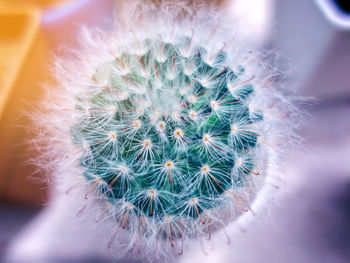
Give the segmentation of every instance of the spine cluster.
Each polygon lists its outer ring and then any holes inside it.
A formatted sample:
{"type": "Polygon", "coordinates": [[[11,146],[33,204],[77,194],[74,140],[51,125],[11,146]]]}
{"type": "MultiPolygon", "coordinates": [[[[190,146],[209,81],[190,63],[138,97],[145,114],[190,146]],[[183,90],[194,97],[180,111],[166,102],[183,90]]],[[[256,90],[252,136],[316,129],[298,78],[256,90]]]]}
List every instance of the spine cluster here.
{"type": "MultiPolygon", "coordinates": [[[[264,110],[250,108],[250,103],[254,89],[252,83],[254,75],[245,78],[245,69],[241,66],[233,68],[226,64],[226,54],[224,45],[214,52],[193,43],[192,37],[176,36],[174,43],[160,39],[135,40],[126,50],[122,50],[119,54],[111,51],[111,60],[107,61],[91,75],[92,82],[86,93],[77,95],[77,110],[85,112],[79,122],[71,128],[75,143],[87,151],[80,161],[85,170],[84,175],[91,185],[85,196],[87,200],[93,192],[103,195],[117,210],[116,216],[122,228],[130,228],[134,220],[129,219],[131,215],[137,218],[138,224],[145,220],[161,225],[165,223],[167,227],[160,229],[156,228],[157,235],[168,237],[171,246],[174,246],[174,240],[185,234],[193,235],[193,224],[201,225],[211,224],[210,211],[222,209],[230,198],[242,210],[248,210],[248,200],[239,192],[251,182],[251,177],[261,176],[255,166],[255,150],[259,140],[258,124],[264,120],[264,110]]],[[[146,226],[142,231],[149,232],[156,231],[146,226]]]]}
{"type": "Polygon", "coordinates": [[[266,198],[265,186],[269,184],[278,189],[279,180],[266,172],[271,168],[279,165],[278,153],[294,138],[291,134],[295,124],[288,119],[295,113],[292,103],[277,90],[270,69],[263,64],[260,57],[243,48],[237,38],[232,38],[224,24],[199,13],[197,18],[182,24],[173,17],[167,20],[163,10],[159,16],[152,12],[155,21],[110,33],[83,29],[83,49],[73,54],[75,58],[57,60],[57,77],[60,89],[55,94],[56,101],[47,103],[50,113],[40,120],[46,128],[51,147],[42,156],[48,158],[46,169],[53,170],[55,182],[76,198],[81,198],[85,203],[79,214],[84,212],[108,229],[108,245],[127,252],[157,252],[160,257],[173,253],[182,253],[184,242],[204,237],[209,238],[214,230],[224,229],[227,224],[255,214],[256,201],[266,198]],[[123,232],[128,238],[119,238],[123,232]]]}

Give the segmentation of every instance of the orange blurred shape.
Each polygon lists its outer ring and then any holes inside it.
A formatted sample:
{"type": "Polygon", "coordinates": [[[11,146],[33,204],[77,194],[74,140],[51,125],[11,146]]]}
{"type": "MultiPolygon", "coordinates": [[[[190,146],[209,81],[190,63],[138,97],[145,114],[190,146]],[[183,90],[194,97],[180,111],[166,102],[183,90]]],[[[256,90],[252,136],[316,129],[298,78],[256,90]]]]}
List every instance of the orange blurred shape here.
{"type": "Polygon", "coordinates": [[[63,2],[67,2],[72,0],[0,0],[1,3],[1,1],[6,2],[11,4],[22,5],[34,5],[43,7],[52,5],[57,4],[63,2]]]}
{"type": "Polygon", "coordinates": [[[39,11],[35,8],[26,7],[26,8],[3,6],[0,5],[0,119],[3,113],[4,108],[9,97],[16,78],[24,62],[25,57],[28,52],[37,33],[41,16],[39,11]]]}
{"type": "Polygon", "coordinates": [[[35,105],[41,96],[42,92],[39,83],[48,78],[44,73],[43,67],[48,60],[49,54],[44,39],[40,36],[39,29],[42,15],[40,9],[32,5],[18,5],[13,3],[17,1],[0,1],[0,201],[6,201],[10,200],[25,203],[39,203],[43,198],[45,193],[37,190],[39,187],[28,179],[29,175],[33,174],[34,166],[26,164],[29,156],[27,142],[30,137],[28,130],[30,123],[25,114],[31,110],[31,105],[35,105]]]}

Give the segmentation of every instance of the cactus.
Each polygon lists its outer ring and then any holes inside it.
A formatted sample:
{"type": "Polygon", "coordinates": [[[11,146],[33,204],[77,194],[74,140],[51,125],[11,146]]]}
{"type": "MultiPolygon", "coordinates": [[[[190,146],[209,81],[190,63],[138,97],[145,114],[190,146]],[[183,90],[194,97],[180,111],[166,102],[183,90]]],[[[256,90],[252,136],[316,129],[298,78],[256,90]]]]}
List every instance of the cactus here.
{"type": "Polygon", "coordinates": [[[259,134],[255,130],[256,123],[263,120],[263,112],[257,111],[249,112],[247,102],[254,90],[248,79],[240,83],[239,78],[245,68],[235,71],[225,64],[226,52],[222,49],[211,54],[202,46],[192,46],[192,38],[177,35],[174,42],[165,42],[162,38],[154,40],[148,39],[133,43],[135,50],[131,51],[127,50],[102,66],[110,69],[103,78],[98,72],[91,76],[97,85],[101,84],[93,94],[77,94],[77,110],[88,110],[86,117],[71,129],[75,144],[86,145],[92,155],[82,156],[81,165],[86,169],[84,175],[93,185],[85,197],[95,188],[100,190],[112,203],[125,202],[134,208],[138,217],[145,216],[157,221],[170,217],[203,221],[201,214],[206,210],[220,206],[219,197],[229,190],[237,191],[244,183],[249,173],[256,177],[259,173],[254,168],[254,156],[251,152],[256,147],[259,134]],[[102,85],[103,81],[109,83],[107,86],[102,85]]]}
{"type": "Polygon", "coordinates": [[[52,115],[45,113],[44,124],[49,135],[44,140],[51,140],[47,167],[54,169],[55,181],[71,194],[76,188],[76,196],[82,196],[86,204],[78,214],[89,211],[98,223],[109,224],[108,245],[127,252],[139,250],[140,244],[153,254],[156,250],[159,256],[181,253],[185,242],[204,236],[210,237],[213,231],[224,229],[225,225],[245,217],[255,215],[253,209],[261,198],[265,198],[267,185],[276,187],[278,179],[267,173],[284,145],[286,136],[292,139],[291,132],[294,124],[287,119],[294,113],[291,104],[278,90],[273,83],[270,70],[247,48],[243,48],[239,41],[230,41],[232,36],[227,36],[227,28],[233,24],[221,24],[215,11],[208,16],[197,14],[185,23],[175,19],[174,15],[167,18],[163,11],[145,24],[133,24],[128,28],[111,33],[82,29],[83,46],[74,58],[57,60],[57,77],[61,90],[55,94],[57,101],[53,102],[52,93],[48,105],[52,115]],[[121,230],[127,233],[129,242],[116,240],[121,230]]]}

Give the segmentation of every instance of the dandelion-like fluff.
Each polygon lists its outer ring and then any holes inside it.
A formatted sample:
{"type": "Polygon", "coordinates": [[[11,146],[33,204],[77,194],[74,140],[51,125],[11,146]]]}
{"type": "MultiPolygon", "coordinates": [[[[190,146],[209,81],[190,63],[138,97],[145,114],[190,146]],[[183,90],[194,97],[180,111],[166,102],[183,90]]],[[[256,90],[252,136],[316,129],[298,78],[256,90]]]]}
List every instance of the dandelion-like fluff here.
{"type": "Polygon", "coordinates": [[[186,243],[192,240],[210,237],[212,232],[223,230],[227,224],[238,221],[241,217],[254,216],[254,203],[266,194],[266,185],[278,186],[278,179],[267,173],[285,146],[287,138],[291,138],[293,108],[274,85],[271,68],[262,63],[260,57],[244,47],[233,33],[235,24],[221,21],[217,13],[211,10],[199,11],[189,16],[181,16],[183,11],[179,3],[177,7],[164,5],[162,9],[140,6],[130,14],[136,18],[129,23],[119,24],[112,33],[83,28],[81,36],[82,47],[68,58],[57,59],[57,78],[59,87],[47,102],[48,113],[40,120],[49,136],[43,136],[50,146],[43,155],[52,157],[43,166],[52,170],[54,182],[69,194],[82,196],[82,214],[95,217],[98,224],[110,224],[107,246],[126,253],[149,253],[160,257],[181,254],[186,243]],[[142,22],[135,16],[141,13],[147,18],[142,22]],[[120,240],[121,232],[128,237],[120,240]]]}

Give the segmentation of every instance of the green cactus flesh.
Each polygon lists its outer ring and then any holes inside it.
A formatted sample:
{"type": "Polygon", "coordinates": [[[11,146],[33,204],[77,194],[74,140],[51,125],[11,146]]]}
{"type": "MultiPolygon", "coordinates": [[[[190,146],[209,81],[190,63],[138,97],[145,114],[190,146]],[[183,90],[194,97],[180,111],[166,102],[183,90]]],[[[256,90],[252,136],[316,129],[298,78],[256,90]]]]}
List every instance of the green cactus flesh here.
{"type": "Polygon", "coordinates": [[[256,173],[253,150],[257,147],[258,134],[254,131],[254,125],[263,120],[263,112],[249,110],[248,103],[254,92],[254,86],[248,82],[239,84],[241,74],[245,73],[243,66],[233,69],[225,64],[226,56],[224,49],[212,55],[203,47],[188,48],[191,44],[191,38],[182,37],[175,45],[164,41],[147,39],[134,45],[140,45],[143,50],[139,55],[126,51],[98,67],[92,77],[96,85],[89,86],[85,94],[78,94],[76,110],[82,111],[86,110],[86,115],[71,130],[74,142],[88,149],[79,164],[85,169],[84,175],[90,184],[90,190],[97,189],[112,205],[121,200],[135,207],[137,215],[160,220],[167,215],[197,220],[203,211],[220,206],[220,197],[229,189],[240,189],[245,185],[247,177],[256,173]]]}

